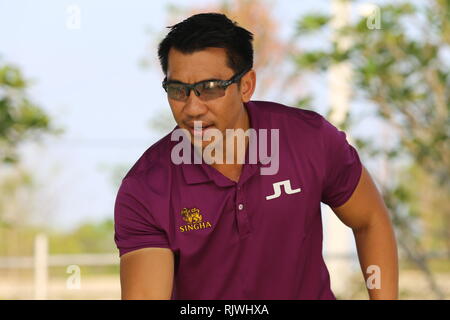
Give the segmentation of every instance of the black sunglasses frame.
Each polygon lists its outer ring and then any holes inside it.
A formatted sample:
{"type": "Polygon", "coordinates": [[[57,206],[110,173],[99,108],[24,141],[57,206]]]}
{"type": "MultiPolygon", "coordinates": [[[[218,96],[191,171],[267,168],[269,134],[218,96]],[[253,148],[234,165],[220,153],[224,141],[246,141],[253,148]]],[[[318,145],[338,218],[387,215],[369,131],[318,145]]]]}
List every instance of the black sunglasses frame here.
{"type": "Polygon", "coordinates": [[[214,81],[215,82],[219,84],[219,86],[225,89],[232,84],[240,80],[247,72],[251,70],[251,67],[245,69],[241,72],[236,74],[231,78],[228,80],[205,80],[192,84],[188,84],[177,81],[170,81],[172,80],[167,81],[167,79],[165,76],[163,83],[162,81],[162,86],[167,93],[167,87],[168,85],[173,83],[182,85],[184,89],[186,94],[186,98],[190,96],[190,91],[193,90],[196,95],[200,97],[200,93],[196,88],[197,86],[202,84],[205,83],[214,81]]]}

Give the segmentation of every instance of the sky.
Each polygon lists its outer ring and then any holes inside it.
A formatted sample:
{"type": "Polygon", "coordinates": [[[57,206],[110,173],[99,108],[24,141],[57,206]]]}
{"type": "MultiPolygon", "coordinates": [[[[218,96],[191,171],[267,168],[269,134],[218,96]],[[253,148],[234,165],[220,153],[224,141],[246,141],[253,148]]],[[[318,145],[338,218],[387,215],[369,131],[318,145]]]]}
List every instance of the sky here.
{"type": "MultiPolygon", "coordinates": [[[[50,115],[55,125],[65,129],[63,136],[45,138],[42,144],[28,143],[21,148],[23,162],[35,176],[38,186],[36,212],[37,219],[61,229],[70,229],[87,220],[92,221],[112,217],[117,187],[113,182],[112,171],[117,166],[131,167],[146,149],[167,133],[150,128],[150,119],[170,110],[161,83],[163,76],[158,64],[156,53],[157,40],[165,33],[168,19],[167,4],[186,7],[192,1],[122,1],[86,0],[81,1],[25,0],[6,1],[0,0],[0,55],[3,61],[17,65],[32,82],[29,92],[30,97],[50,115]],[[141,68],[140,61],[147,56],[151,65],[147,68],[141,68]],[[79,10],[79,25],[72,18],[75,10],[79,10]]],[[[274,2],[273,11],[281,26],[281,37],[288,39],[292,34],[296,19],[303,13],[311,11],[329,11],[328,0],[314,1],[279,0],[274,2]]],[[[197,1],[196,5],[214,3],[218,1],[197,1]]],[[[324,84],[316,84],[313,88],[324,91],[324,84]]],[[[326,103],[326,90],[323,95],[322,108],[326,103]]]]}

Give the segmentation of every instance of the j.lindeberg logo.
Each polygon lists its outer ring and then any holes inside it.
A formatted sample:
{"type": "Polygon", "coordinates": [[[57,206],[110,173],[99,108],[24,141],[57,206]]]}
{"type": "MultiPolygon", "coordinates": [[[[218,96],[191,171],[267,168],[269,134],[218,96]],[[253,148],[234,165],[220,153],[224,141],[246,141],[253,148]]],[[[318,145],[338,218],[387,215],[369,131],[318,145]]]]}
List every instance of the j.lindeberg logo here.
{"type": "Polygon", "coordinates": [[[284,186],[284,191],[285,189],[286,194],[292,194],[296,193],[301,192],[301,188],[293,189],[292,189],[291,185],[290,180],[286,180],[274,183],[273,184],[274,194],[269,196],[266,196],[266,200],[269,200],[277,198],[281,196],[281,186],[284,186]]]}
{"type": "Polygon", "coordinates": [[[185,232],[187,231],[203,229],[212,227],[211,223],[208,221],[203,221],[203,218],[198,208],[193,208],[189,209],[187,208],[183,208],[181,212],[181,214],[183,218],[183,220],[187,222],[187,224],[179,227],[181,232],[185,232]]]}

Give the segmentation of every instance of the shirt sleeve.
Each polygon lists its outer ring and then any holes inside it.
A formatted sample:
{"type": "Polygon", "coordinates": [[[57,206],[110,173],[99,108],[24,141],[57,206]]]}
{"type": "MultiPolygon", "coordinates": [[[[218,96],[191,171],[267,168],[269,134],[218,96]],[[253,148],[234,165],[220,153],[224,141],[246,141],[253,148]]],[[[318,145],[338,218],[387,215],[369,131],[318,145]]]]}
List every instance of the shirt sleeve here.
{"type": "Polygon", "coordinates": [[[119,251],[119,256],[131,251],[148,247],[161,247],[170,248],[168,240],[165,232],[155,222],[151,214],[145,206],[139,199],[137,190],[143,190],[137,185],[137,181],[129,177],[123,180],[117,194],[114,210],[115,232],[114,239],[119,251]]]}
{"type": "Polygon", "coordinates": [[[324,148],[325,177],[324,178],[321,201],[333,208],[341,206],[350,198],[357,186],[362,172],[362,164],[355,148],[348,143],[345,132],[339,130],[324,118],[323,119],[324,123],[322,129],[322,144],[324,148]]]}

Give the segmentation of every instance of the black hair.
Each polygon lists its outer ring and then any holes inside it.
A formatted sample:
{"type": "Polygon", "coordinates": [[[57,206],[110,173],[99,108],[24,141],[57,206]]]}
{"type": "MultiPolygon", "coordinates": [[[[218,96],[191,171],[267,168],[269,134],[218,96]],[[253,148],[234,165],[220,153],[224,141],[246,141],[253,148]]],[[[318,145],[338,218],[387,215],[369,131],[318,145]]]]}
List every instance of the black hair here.
{"type": "Polygon", "coordinates": [[[158,55],[163,72],[167,76],[168,62],[168,56],[169,52],[172,47],[185,54],[192,53],[202,50],[208,47],[225,48],[227,56],[227,65],[236,73],[253,67],[253,48],[252,44],[253,38],[253,34],[249,31],[241,27],[235,22],[231,21],[226,15],[218,13],[200,13],[192,16],[172,26],[166,27],[172,29],[160,43],[158,49],[158,55]]]}

